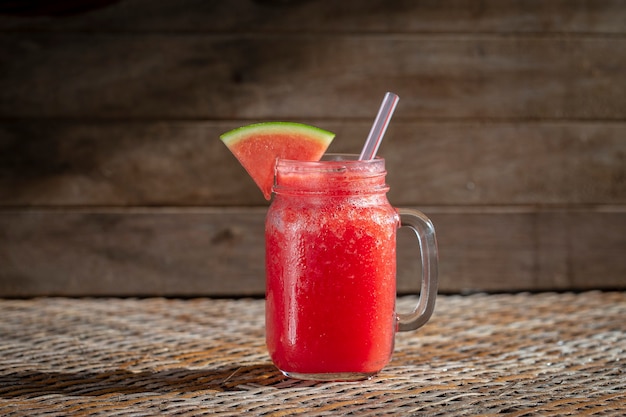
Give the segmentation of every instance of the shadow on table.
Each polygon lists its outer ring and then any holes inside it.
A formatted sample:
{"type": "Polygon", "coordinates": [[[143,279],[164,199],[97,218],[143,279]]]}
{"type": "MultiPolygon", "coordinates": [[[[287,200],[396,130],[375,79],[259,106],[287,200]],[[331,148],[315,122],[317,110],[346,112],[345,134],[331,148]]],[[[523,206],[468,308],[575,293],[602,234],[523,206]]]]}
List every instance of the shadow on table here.
{"type": "Polygon", "coordinates": [[[5,375],[0,375],[0,398],[33,397],[55,394],[69,396],[97,396],[111,394],[120,394],[124,395],[151,392],[163,394],[168,393],[183,393],[203,391],[213,391],[217,392],[245,390],[246,386],[253,387],[291,387],[307,383],[288,379],[283,375],[269,362],[235,367],[201,370],[179,368],[160,371],[143,371],[137,372],[121,369],[106,370],[101,372],[79,371],[74,373],[63,372],[20,371],[5,375]]]}

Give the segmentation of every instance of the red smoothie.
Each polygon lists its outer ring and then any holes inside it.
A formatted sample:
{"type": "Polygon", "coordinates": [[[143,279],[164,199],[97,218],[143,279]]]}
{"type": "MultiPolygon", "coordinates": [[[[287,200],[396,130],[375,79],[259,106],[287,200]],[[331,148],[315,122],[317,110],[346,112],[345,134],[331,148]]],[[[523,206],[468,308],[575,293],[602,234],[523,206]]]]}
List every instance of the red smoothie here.
{"type": "Polygon", "coordinates": [[[370,161],[347,160],[314,162],[278,161],[274,199],[266,219],[266,327],[267,347],[276,366],[287,375],[309,379],[364,379],[380,371],[390,361],[397,324],[395,309],[396,287],[396,232],[399,225],[399,216],[386,199],[384,159],[370,161]]]}

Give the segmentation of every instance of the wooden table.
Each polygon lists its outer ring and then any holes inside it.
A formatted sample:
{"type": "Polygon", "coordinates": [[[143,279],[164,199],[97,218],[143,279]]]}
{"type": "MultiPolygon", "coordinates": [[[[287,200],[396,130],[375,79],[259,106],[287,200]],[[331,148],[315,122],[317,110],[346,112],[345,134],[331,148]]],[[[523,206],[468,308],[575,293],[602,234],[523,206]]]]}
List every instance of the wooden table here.
{"type": "MultiPolygon", "coordinates": [[[[264,348],[263,299],[90,299],[44,298],[0,301],[0,414],[13,416],[124,415],[140,416],[163,415],[189,416],[215,414],[282,416],[287,415],[502,415],[626,414],[626,292],[586,292],[455,296],[440,296],[433,320],[418,332],[398,334],[393,361],[380,375],[369,381],[356,383],[314,383],[287,379],[273,367],[264,348]]],[[[409,309],[415,299],[401,296],[399,310],[409,309]]]]}

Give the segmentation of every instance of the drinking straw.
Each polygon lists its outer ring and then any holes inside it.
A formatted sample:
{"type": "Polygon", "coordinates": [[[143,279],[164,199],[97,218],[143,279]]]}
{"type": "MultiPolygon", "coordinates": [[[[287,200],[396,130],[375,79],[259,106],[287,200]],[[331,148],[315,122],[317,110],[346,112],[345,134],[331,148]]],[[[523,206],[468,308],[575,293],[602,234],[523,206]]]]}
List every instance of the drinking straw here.
{"type": "Polygon", "coordinates": [[[370,160],[375,157],[396,106],[399,100],[399,96],[391,92],[387,92],[384,97],[373,125],[370,131],[358,160],[370,160]]]}

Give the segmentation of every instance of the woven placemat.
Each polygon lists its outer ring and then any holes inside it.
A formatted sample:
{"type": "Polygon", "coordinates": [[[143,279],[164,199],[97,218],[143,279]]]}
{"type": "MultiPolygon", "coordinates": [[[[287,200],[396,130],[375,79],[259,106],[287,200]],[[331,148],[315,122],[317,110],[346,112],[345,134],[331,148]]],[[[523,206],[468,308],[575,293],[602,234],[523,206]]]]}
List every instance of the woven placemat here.
{"type": "MultiPolygon", "coordinates": [[[[147,416],[162,415],[193,416],[218,414],[279,416],[290,415],[424,415],[435,416],[474,415],[626,415],[626,292],[588,292],[579,294],[556,293],[498,295],[440,296],[431,322],[417,332],[398,334],[393,362],[371,381],[352,383],[315,383],[286,379],[271,365],[264,346],[263,300],[91,299],[44,298],[28,300],[0,300],[0,414],[10,416],[67,416],[72,415],[147,416]]],[[[399,298],[399,310],[409,310],[415,298],[399,298]]]]}

